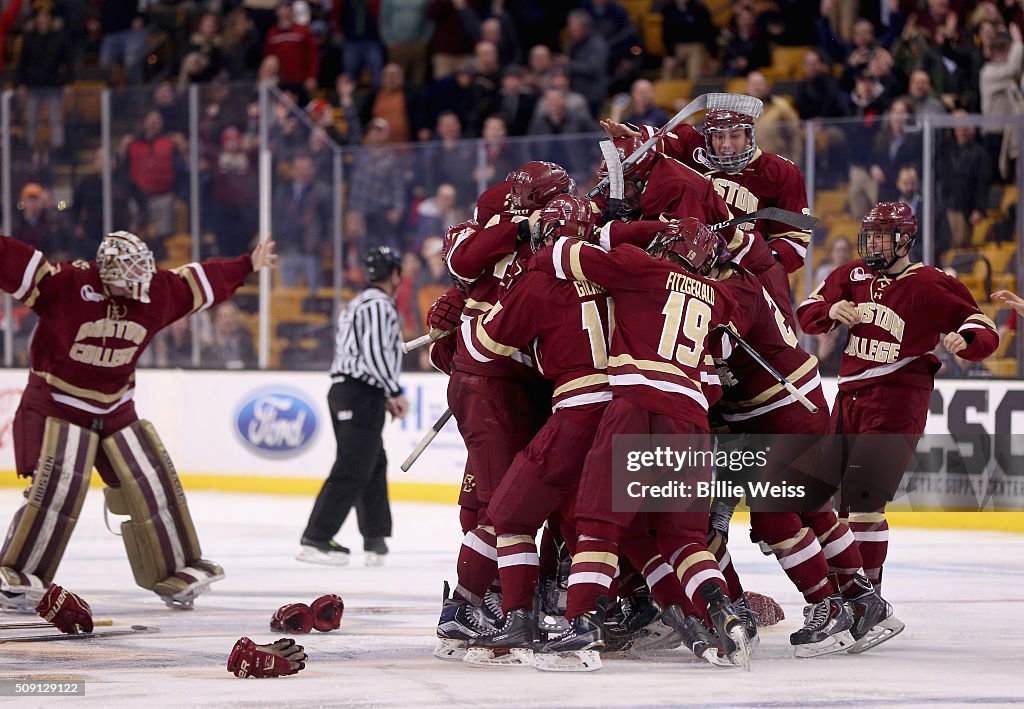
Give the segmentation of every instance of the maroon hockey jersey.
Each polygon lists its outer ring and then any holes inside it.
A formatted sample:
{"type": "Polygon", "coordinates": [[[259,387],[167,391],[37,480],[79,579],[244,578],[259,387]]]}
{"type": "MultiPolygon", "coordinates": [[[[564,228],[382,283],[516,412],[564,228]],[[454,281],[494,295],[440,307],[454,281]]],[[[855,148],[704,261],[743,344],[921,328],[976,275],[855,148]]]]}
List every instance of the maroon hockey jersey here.
{"type": "Polygon", "coordinates": [[[879,275],[869,269],[858,259],[834,270],[798,308],[797,313],[801,327],[809,334],[825,333],[836,327],[837,322],[829,318],[829,310],[834,303],[844,300],[855,302],[861,314],[861,322],[851,327],[841,360],[839,390],[849,391],[883,382],[928,389],[933,388],[933,378],[941,363],[932,353],[943,334],[957,331],[968,341],[968,347],[957,355],[973,362],[988,357],[998,345],[998,336],[994,323],[981,312],[967,288],[957,280],[936,268],[915,263],[894,278],[879,275]]]}
{"type": "Polygon", "coordinates": [[[530,350],[536,370],[555,385],[552,404],[553,410],[610,401],[612,396],[607,377],[609,326],[609,300],[603,288],[593,283],[560,280],[539,271],[529,271],[504,294],[487,315],[464,322],[459,334],[468,353],[478,362],[489,362],[497,358],[510,356],[520,350],[530,350]]]}
{"type": "Polygon", "coordinates": [[[612,333],[608,372],[614,395],[628,397],[638,406],[708,428],[708,401],[705,386],[718,387],[718,376],[706,345],[711,329],[728,322],[732,315],[733,301],[708,280],[691,274],[665,260],[656,260],[635,246],[623,245],[606,252],[597,246],[577,241],[561,239],[552,247],[541,249],[534,258],[535,268],[561,279],[594,282],[605,288],[613,300],[612,333]]]}
{"type": "MultiPolygon", "coordinates": [[[[731,321],[733,328],[770,364],[782,374],[805,396],[821,385],[816,358],[799,347],[796,335],[785,319],[785,312],[775,302],[758,279],[745,271],[728,269],[716,283],[719,291],[727,293],[735,302],[736,306],[731,321]]],[[[789,405],[800,405],[795,397],[790,394],[743,349],[735,345],[727,334],[721,332],[721,354],[727,365],[728,373],[723,379],[724,396],[720,404],[723,419],[728,422],[745,421],[789,405]]]]}
{"type": "Polygon", "coordinates": [[[49,263],[41,252],[10,237],[0,237],[0,288],[33,309],[39,318],[30,346],[31,376],[44,381],[54,401],[94,414],[109,414],[133,398],[136,361],[159,330],[178,319],[229,299],[253,269],[250,255],[190,264],[170,271],[157,269],[149,289],[151,302],[146,304],[131,299],[107,297],[94,262],[49,263]]]}
{"type": "MultiPolygon", "coordinates": [[[[715,169],[701,160],[706,149],[705,137],[692,126],[684,124],[666,135],[658,147],[665,153],[676,158],[705,176],[736,215],[751,213],[759,208],[776,207],[809,215],[804,178],[798,167],[786,158],[757,149],[750,163],[736,174],[715,169]]],[[[753,229],[762,235],[787,271],[792,274],[803,267],[810,238],[809,232],[797,230],[777,222],[758,220],[753,229]]],[[[736,252],[735,244],[730,243],[731,251],[736,252]]]]}

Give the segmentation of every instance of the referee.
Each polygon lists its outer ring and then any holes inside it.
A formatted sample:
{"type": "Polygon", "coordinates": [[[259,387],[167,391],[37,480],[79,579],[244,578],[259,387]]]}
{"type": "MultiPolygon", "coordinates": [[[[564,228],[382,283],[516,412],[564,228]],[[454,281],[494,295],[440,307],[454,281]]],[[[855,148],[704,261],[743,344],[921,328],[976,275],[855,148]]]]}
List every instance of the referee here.
{"type": "Polygon", "coordinates": [[[330,372],[333,383],[327,396],[336,440],[336,460],[317,498],[302,538],[298,560],[331,565],[348,564],[350,551],[333,540],[354,505],[368,566],[381,566],[388,551],[384,538],[391,535],[392,522],[387,492],[387,462],[382,436],[386,412],[397,418],[404,418],[410,407],[398,384],[402,355],[399,316],[393,298],[401,279],[400,256],[387,247],[377,247],[368,252],[364,260],[364,269],[369,286],[353,300],[339,317],[335,358],[330,372]]]}

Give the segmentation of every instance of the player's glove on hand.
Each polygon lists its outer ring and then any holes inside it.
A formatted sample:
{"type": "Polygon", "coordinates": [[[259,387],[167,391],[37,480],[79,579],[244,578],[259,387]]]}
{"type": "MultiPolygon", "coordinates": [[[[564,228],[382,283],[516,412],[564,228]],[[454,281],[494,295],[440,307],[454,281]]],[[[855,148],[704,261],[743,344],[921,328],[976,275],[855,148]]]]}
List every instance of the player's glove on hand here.
{"type": "Polygon", "coordinates": [[[461,317],[465,303],[465,297],[453,288],[437,298],[428,310],[427,317],[427,324],[430,329],[446,332],[456,328],[461,324],[461,317]]]}
{"type": "Polygon", "coordinates": [[[519,216],[513,217],[512,221],[517,224],[517,232],[516,237],[518,241],[532,241],[539,237],[541,226],[541,214],[540,210],[536,210],[527,216],[519,216]]]}
{"type": "Polygon", "coordinates": [[[344,610],[344,603],[341,597],[335,594],[326,594],[315,600],[311,605],[315,630],[326,632],[339,628],[344,610]]]}
{"type": "Polygon", "coordinates": [[[313,614],[309,606],[303,603],[294,603],[280,607],[273,615],[270,622],[270,631],[275,632],[283,632],[299,634],[309,633],[312,629],[314,624],[313,614]]]}
{"type": "Polygon", "coordinates": [[[771,597],[754,592],[745,591],[744,596],[752,613],[754,614],[756,625],[760,627],[769,626],[776,624],[785,618],[784,612],[779,604],[771,597]]]}
{"type": "Polygon", "coordinates": [[[79,632],[89,633],[93,631],[93,621],[90,606],[86,601],[76,594],[65,589],[58,585],[52,584],[37,605],[36,610],[45,621],[50,622],[62,632],[68,634],[75,634],[79,632]]]}
{"type": "Polygon", "coordinates": [[[304,668],[307,657],[302,646],[296,644],[293,639],[283,638],[267,645],[258,645],[248,638],[244,637],[237,641],[228,659],[227,670],[237,677],[245,678],[250,677],[258,678],[283,676],[295,674],[304,668]]]}

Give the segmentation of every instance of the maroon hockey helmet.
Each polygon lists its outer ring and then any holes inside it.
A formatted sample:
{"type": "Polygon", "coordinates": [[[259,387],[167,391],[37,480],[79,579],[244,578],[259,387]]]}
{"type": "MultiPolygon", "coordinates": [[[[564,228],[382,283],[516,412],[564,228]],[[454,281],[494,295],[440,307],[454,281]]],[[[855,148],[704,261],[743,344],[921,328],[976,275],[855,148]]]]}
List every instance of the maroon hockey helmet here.
{"type": "Polygon", "coordinates": [[[693,217],[686,217],[679,221],[666,224],[666,229],[656,237],[647,251],[657,259],[667,259],[682,266],[694,274],[708,275],[718,261],[723,249],[723,243],[717,233],[710,231],[708,227],[693,217]]]}
{"type": "Polygon", "coordinates": [[[916,240],[918,229],[917,219],[909,205],[901,202],[881,202],[870,209],[863,219],[861,229],[858,236],[858,253],[867,267],[873,270],[884,270],[889,268],[898,260],[907,254],[916,240]]]}
{"type": "Polygon", "coordinates": [[[539,233],[539,243],[535,241],[535,247],[558,238],[572,238],[590,241],[597,222],[597,215],[588,200],[572,195],[559,195],[550,201],[540,212],[541,226],[539,233]]]}
{"type": "Polygon", "coordinates": [[[707,160],[712,167],[728,172],[738,172],[748,165],[756,150],[756,141],[753,116],[732,110],[720,109],[709,109],[706,114],[704,128],[707,160]],[[739,148],[732,146],[718,146],[723,149],[716,149],[715,142],[722,143],[721,137],[716,139],[716,133],[721,134],[731,133],[736,130],[744,130],[746,138],[745,145],[739,148]]]}
{"type": "Polygon", "coordinates": [[[447,230],[443,239],[441,256],[446,270],[452,283],[462,292],[466,292],[467,284],[455,275],[449,264],[449,255],[456,242],[473,234],[481,229],[480,225],[472,219],[464,222],[451,226],[447,230]]]}
{"type": "Polygon", "coordinates": [[[510,173],[506,179],[510,183],[509,196],[512,209],[531,211],[542,208],[546,203],[556,196],[563,193],[576,194],[576,184],[563,167],[555,163],[544,161],[530,161],[510,173]]]}
{"type": "MultiPolygon", "coordinates": [[[[636,181],[645,181],[654,164],[654,159],[657,153],[657,143],[654,144],[632,165],[622,171],[625,180],[636,181]]],[[[613,143],[618,154],[620,163],[624,162],[627,158],[640,148],[649,137],[649,130],[643,130],[643,137],[625,136],[613,139],[613,143]]],[[[603,179],[608,176],[608,169],[603,160],[597,172],[598,178],[603,179]]]]}

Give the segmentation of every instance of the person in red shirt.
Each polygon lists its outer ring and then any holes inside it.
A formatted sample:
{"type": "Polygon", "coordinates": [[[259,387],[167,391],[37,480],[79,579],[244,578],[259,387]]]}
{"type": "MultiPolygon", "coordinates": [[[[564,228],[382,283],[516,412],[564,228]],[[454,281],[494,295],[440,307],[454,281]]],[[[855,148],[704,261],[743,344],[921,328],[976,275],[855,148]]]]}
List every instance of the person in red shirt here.
{"type": "Polygon", "coordinates": [[[319,71],[319,48],[317,39],[309,27],[295,23],[291,0],[280,0],[276,10],[278,22],[267,31],[264,43],[264,56],[274,56],[278,59],[280,83],[283,89],[296,91],[299,96],[299,104],[304,106],[317,88],[317,79],[319,71]]]}
{"type": "Polygon", "coordinates": [[[33,310],[39,319],[30,344],[31,371],[13,425],[17,474],[33,480],[24,505],[16,513],[0,555],[0,606],[23,608],[38,601],[53,579],[87,492],[93,463],[107,486],[105,496],[110,512],[132,516],[121,525],[126,548],[138,585],[159,594],[171,607],[191,607],[192,599],[224,575],[220,566],[203,558],[183,493],[167,453],[151,424],[139,420],[134,405],[136,362],[159,331],[177,320],[229,299],[252,271],[275,264],[274,242],[263,242],[249,255],[190,264],[171,271],[156,268],[151,251],[139,237],[122,230],[105,236],[93,261],[50,263],[40,251],[9,237],[0,237],[0,288],[33,310]]]}
{"type": "Polygon", "coordinates": [[[910,261],[909,253],[918,233],[917,219],[907,204],[882,202],[873,207],[863,219],[857,246],[860,258],[834,270],[796,310],[802,329],[809,334],[825,333],[841,324],[850,328],[840,364],[839,389],[829,426],[834,434],[891,434],[866,440],[850,439],[843,466],[840,511],[848,520],[868,578],[852,576],[852,567],[837,570],[844,596],[853,603],[856,616],[853,637],[870,645],[876,624],[888,624],[888,633],[880,636],[879,643],[903,629],[878,593],[888,545],[888,528],[883,509],[896,490],[925,427],[934,377],[941,364],[932,352],[940,341],[950,353],[975,362],[990,356],[999,343],[995,324],[981,312],[966,286],[939,269],[910,261]],[[876,607],[883,604],[881,618],[873,623],[872,610],[859,599],[871,601],[876,607]]]}

